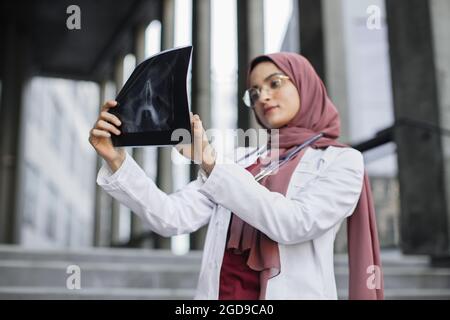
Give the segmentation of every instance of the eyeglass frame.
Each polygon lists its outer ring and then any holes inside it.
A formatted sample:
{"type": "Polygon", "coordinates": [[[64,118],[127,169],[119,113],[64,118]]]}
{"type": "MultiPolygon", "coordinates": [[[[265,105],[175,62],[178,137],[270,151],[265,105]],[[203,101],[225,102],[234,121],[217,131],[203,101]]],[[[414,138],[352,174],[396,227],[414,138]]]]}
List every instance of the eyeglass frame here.
{"type": "MultiPolygon", "coordinates": [[[[277,88],[266,88],[264,89],[264,84],[261,89],[259,88],[250,88],[246,90],[242,98],[243,101],[245,105],[249,108],[254,108],[255,102],[252,106],[251,101],[250,94],[250,90],[258,90],[260,96],[263,89],[266,90],[266,92],[270,91],[272,92],[281,88],[281,86],[277,88]]],[[[286,80],[290,80],[290,78],[284,74],[280,73],[275,73],[268,76],[268,77],[264,79],[264,83],[265,82],[273,77],[276,77],[284,81],[286,80]]]]}

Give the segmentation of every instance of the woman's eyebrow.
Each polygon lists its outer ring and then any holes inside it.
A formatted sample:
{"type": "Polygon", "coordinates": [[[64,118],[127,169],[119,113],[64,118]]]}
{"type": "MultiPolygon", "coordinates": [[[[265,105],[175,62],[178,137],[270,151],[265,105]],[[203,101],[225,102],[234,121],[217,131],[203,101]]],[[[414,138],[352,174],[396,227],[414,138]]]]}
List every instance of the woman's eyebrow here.
{"type": "Polygon", "coordinates": [[[285,75],[281,72],[278,72],[274,73],[266,77],[263,81],[265,81],[276,75],[285,75]]]}
{"type": "MultiPolygon", "coordinates": [[[[276,75],[285,75],[281,72],[276,72],[272,74],[271,74],[264,79],[263,81],[265,81],[276,75]]],[[[258,87],[257,85],[253,85],[252,88],[256,88],[258,87]]]]}

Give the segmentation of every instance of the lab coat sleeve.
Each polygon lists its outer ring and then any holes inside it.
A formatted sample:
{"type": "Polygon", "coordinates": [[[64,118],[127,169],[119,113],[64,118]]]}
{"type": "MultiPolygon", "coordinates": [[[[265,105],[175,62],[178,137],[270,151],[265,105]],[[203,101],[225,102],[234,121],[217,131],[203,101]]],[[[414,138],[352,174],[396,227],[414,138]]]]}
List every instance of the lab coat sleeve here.
{"type": "Polygon", "coordinates": [[[97,175],[97,184],[103,188],[107,193],[134,212],[148,224],[151,230],[165,237],[193,232],[208,223],[213,210],[214,204],[205,196],[197,191],[204,182],[199,178],[176,192],[169,195],[160,190],[128,153],[126,153],[126,157],[120,168],[114,174],[105,162],[104,162],[97,175]]]}
{"type": "Polygon", "coordinates": [[[320,236],[352,213],[359,199],[362,187],[364,170],[362,154],[354,149],[346,148],[319,174],[302,188],[300,187],[297,175],[293,175],[290,183],[294,189],[290,200],[280,193],[270,191],[265,187],[255,181],[253,176],[246,170],[237,165],[231,164],[217,164],[208,179],[199,191],[216,203],[230,210],[246,222],[280,244],[293,244],[308,241],[320,236]]]}

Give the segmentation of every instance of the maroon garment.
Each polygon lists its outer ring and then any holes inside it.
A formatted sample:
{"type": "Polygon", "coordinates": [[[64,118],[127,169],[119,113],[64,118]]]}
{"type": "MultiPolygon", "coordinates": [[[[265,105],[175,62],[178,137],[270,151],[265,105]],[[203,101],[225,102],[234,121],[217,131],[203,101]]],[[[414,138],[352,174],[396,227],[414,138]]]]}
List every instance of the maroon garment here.
{"type": "Polygon", "coordinates": [[[249,249],[241,254],[233,252],[233,249],[226,249],[224,255],[220,275],[219,300],[258,300],[260,292],[260,272],[251,269],[247,264],[247,260],[249,256],[249,249]]]}
{"type": "MultiPolygon", "coordinates": [[[[249,250],[245,251],[240,254],[231,248],[225,250],[220,275],[219,300],[258,300],[260,293],[260,272],[252,269],[246,264],[249,256],[249,250]]],[[[227,244],[229,239],[231,223],[234,217],[234,213],[231,216],[227,237],[227,244]]],[[[257,162],[246,169],[249,171],[257,165],[257,162]]]]}

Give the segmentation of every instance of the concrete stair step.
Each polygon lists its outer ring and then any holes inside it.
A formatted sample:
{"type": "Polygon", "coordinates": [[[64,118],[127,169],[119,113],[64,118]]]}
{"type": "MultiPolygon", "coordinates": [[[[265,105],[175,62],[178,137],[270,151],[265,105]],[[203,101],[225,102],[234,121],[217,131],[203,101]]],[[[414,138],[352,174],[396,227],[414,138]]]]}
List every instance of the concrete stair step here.
{"type": "MultiPolygon", "coordinates": [[[[395,250],[383,250],[381,253],[381,259],[383,268],[390,267],[400,267],[405,268],[423,266],[421,267],[428,268],[430,265],[430,259],[428,256],[412,255],[414,256],[407,255],[403,255],[399,250],[395,250]]],[[[348,264],[348,256],[345,254],[336,254],[334,258],[336,268],[337,267],[344,266],[346,267],[348,264]]]]}
{"type": "MultiPolygon", "coordinates": [[[[450,269],[442,268],[434,268],[412,267],[405,268],[395,267],[383,267],[384,281],[384,287],[387,289],[416,289],[420,288],[425,289],[443,289],[450,288],[450,269]]],[[[348,288],[348,269],[344,267],[335,268],[336,283],[338,288],[348,288]]]]}
{"type": "MultiPolygon", "coordinates": [[[[389,289],[385,289],[385,300],[450,300],[450,289],[389,289]]],[[[338,296],[340,300],[348,300],[348,294],[347,290],[342,289],[338,291],[338,296]]]]}
{"type": "Polygon", "coordinates": [[[25,248],[18,246],[10,246],[0,245],[0,261],[5,260],[47,261],[58,261],[71,262],[75,264],[83,262],[100,262],[123,263],[137,263],[158,264],[177,263],[181,260],[185,263],[195,264],[199,265],[201,261],[202,251],[190,251],[188,254],[180,256],[175,255],[169,250],[133,249],[103,248],[69,249],[35,249],[25,248]]]}
{"type": "MultiPolygon", "coordinates": [[[[81,277],[81,288],[88,288],[177,288],[195,288],[197,282],[200,266],[196,265],[180,263],[164,264],[145,264],[141,263],[137,264],[113,263],[97,263],[87,262],[78,264],[80,268],[81,277]]],[[[61,288],[66,288],[66,280],[71,275],[67,273],[67,268],[70,264],[69,262],[39,261],[13,261],[0,261],[0,287],[40,287],[38,286],[61,288]]]]}
{"type": "MultiPolygon", "coordinates": [[[[61,261],[77,263],[86,262],[112,262],[161,264],[170,263],[178,263],[182,258],[184,263],[200,264],[201,261],[202,251],[192,251],[185,255],[179,256],[175,255],[169,250],[136,249],[108,248],[62,249],[39,249],[25,248],[18,246],[10,246],[0,245],[0,260],[14,260],[61,261]]],[[[382,259],[383,267],[416,267],[418,266],[429,267],[429,258],[426,256],[409,256],[403,255],[397,250],[386,250],[382,252],[382,259]]],[[[346,267],[348,262],[346,254],[335,254],[335,267],[341,266],[346,267]]]]}
{"type": "Polygon", "coordinates": [[[127,288],[83,288],[79,290],[72,290],[50,287],[0,287],[0,300],[19,300],[23,299],[40,300],[114,300],[118,299],[123,300],[192,300],[195,294],[195,289],[149,289],[127,288]]]}
{"type": "MultiPolygon", "coordinates": [[[[0,299],[192,299],[194,295],[201,263],[201,251],[192,252],[178,257],[168,250],[93,248],[70,250],[38,249],[29,249],[16,246],[0,246],[0,299]],[[75,264],[81,268],[81,290],[70,290],[66,288],[66,281],[70,275],[66,273],[67,267],[75,264]]],[[[386,299],[450,299],[450,268],[430,268],[428,256],[404,256],[397,250],[384,250],[382,254],[386,299]]],[[[340,298],[346,299],[348,279],[347,255],[337,254],[335,258],[335,274],[340,298]]]]}
{"type": "MultiPolygon", "coordinates": [[[[118,263],[96,263],[88,262],[78,264],[81,271],[81,279],[82,287],[90,288],[113,287],[156,288],[194,288],[197,282],[200,265],[185,264],[180,260],[179,263],[170,264],[118,263]]],[[[66,271],[71,262],[53,261],[11,261],[0,261],[0,286],[39,286],[56,287],[65,286],[68,275],[66,271]]],[[[432,268],[412,267],[405,269],[390,267],[385,267],[384,271],[385,289],[432,288],[441,289],[450,288],[450,269],[440,268],[432,268]]],[[[348,271],[346,267],[337,267],[335,271],[338,288],[346,288],[348,281],[348,271]]]]}
{"type": "MultiPolygon", "coordinates": [[[[22,299],[45,300],[114,300],[118,299],[125,300],[189,300],[193,299],[195,293],[195,289],[151,289],[109,288],[105,289],[91,288],[76,290],[71,290],[49,287],[0,287],[0,300],[18,300],[22,299]]],[[[404,290],[387,289],[385,292],[385,300],[450,300],[450,289],[439,289],[404,290]]],[[[348,296],[346,290],[339,290],[338,294],[340,300],[346,300],[348,296]]]]}

